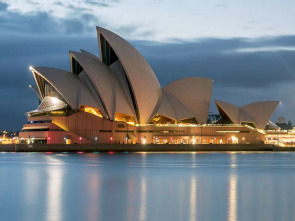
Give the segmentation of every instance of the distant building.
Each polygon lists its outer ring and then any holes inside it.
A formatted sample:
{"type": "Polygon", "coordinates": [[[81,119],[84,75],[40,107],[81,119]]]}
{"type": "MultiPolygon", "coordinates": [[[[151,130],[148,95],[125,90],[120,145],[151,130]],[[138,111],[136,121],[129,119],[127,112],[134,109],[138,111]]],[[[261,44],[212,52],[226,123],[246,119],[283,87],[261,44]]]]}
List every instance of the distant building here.
{"type": "Polygon", "coordinates": [[[18,132],[18,131],[13,132],[7,131],[3,130],[5,131],[0,131],[0,144],[6,144],[19,143],[18,132]]]}
{"type": "Polygon", "coordinates": [[[212,93],[213,80],[202,77],[191,77],[177,80],[162,88],[155,74],[149,64],[139,52],[123,38],[105,29],[97,27],[97,33],[99,45],[100,58],[86,51],[77,52],[69,51],[71,72],[54,68],[42,67],[30,67],[36,82],[36,86],[31,86],[40,101],[38,108],[27,113],[28,121],[23,127],[19,135],[22,143],[46,143],[50,144],[73,143],[140,143],[203,144],[212,143],[216,144],[235,143],[262,143],[266,140],[264,130],[279,102],[275,101],[269,101],[253,103],[242,107],[238,107],[222,101],[215,101],[220,114],[208,116],[212,93]]]}
{"type": "Polygon", "coordinates": [[[285,122],[285,118],[283,117],[279,117],[277,121],[278,124],[284,124],[285,122]]]}

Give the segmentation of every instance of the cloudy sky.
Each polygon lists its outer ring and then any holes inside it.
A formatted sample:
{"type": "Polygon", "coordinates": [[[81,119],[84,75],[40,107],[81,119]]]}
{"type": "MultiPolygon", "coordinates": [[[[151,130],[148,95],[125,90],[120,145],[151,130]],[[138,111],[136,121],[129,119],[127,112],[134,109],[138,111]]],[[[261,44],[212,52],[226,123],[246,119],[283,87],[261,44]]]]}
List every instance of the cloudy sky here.
{"type": "MultiPolygon", "coordinates": [[[[295,123],[295,74],[295,18],[294,14],[295,6],[295,0],[262,0],[258,1],[250,0],[210,0],[206,1],[184,0],[67,0],[60,1],[49,0],[0,0],[0,72],[1,76],[0,85],[1,94],[0,103],[0,129],[16,130],[21,128],[26,119],[24,113],[34,109],[38,106],[38,101],[27,85],[34,83],[33,77],[27,68],[31,65],[36,66],[48,66],[69,70],[69,50],[85,49],[98,55],[98,46],[96,38],[96,25],[106,28],[120,35],[132,43],[146,58],[151,65],[159,79],[162,86],[180,78],[192,76],[200,76],[214,79],[213,100],[223,100],[241,106],[255,101],[268,100],[278,100],[282,101],[272,120],[276,121],[276,117],[283,116],[295,123]]],[[[217,110],[212,101],[211,111],[217,114],[217,110]]]]}

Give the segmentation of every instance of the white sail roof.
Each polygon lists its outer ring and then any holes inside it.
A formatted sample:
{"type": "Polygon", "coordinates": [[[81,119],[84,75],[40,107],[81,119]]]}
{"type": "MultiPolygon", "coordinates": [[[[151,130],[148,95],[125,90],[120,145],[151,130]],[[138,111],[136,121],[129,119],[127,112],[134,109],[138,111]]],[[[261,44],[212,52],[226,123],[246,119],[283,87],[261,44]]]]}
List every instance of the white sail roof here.
{"type": "Polygon", "coordinates": [[[276,109],[280,102],[278,101],[264,101],[252,103],[241,107],[240,108],[226,102],[220,101],[215,101],[217,107],[221,109],[229,118],[233,123],[238,124],[245,122],[251,122],[255,124],[259,129],[265,129],[266,126],[276,109]]]}
{"type": "Polygon", "coordinates": [[[119,36],[103,28],[97,27],[97,33],[99,41],[100,56],[102,61],[104,56],[107,51],[106,45],[102,45],[102,37],[106,40],[111,47],[115,54],[119,60],[123,68],[130,85],[130,92],[132,95],[134,104],[134,108],[138,108],[138,119],[139,123],[147,123],[151,117],[153,111],[161,97],[161,88],[157,78],[154,73],[152,69],[148,63],[140,53],[131,45],[125,40],[119,36]]]}
{"type": "MultiPolygon", "coordinates": [[[[168,99],[174,111],[174,114],[178,120],[182,119],[195,118],[198,123],[203,124],[207,122],[208,115],[210,104],[212,94],[213,80],[207,78],[197,77],[190,77],[175,81],[163,88],[163,92],[168,99]]],[[[160,109],[161,113],[169,111],[169,105],[165,104],[160,104],[160,109]]],[[[167,103],[164,99],[163,101],[167,103]]]]}
{"type": "Polygon", "coordinates": [[[44,88],[41,84],[42,81],[38,80],[38,77],[46,81],[53,86],[56,90],[73,109],[79,109],[80,105],[84,105],[91,106],[97,108],[101,110],[102,106],[97,103],[88,88],[79,80],[78,76],[66,71],[54,68],[42,67],[32,67],[32,71],[36,80],[37,84],[40,94],[44,97],[45,91],[44,93],[44,88]]]}
{"type": "Polygon", "coordinates": [[[129,104],[125,94],[119,80],[115,74],[113,74],[109,67],[103,63],[94,55],[86,51],[82,50],[82,53],[70,51],[70,57],[74,57],[78,63],[82,66],[86,74],[89,78],[94,86],[102,102],[106,112],[111,120],[114,120],[116,113],[123,113],[131,115],[135,115],[132,109],[129,104]]]}

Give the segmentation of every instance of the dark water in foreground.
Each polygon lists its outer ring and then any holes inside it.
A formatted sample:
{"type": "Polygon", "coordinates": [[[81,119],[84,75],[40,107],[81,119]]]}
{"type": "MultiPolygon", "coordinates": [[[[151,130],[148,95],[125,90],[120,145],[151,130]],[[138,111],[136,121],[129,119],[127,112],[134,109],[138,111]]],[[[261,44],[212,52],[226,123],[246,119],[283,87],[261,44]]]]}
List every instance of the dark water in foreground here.
{"type": "Polygon", "coordinates": [[[27,221],[38,220],[108,220],[137,220],[141,221],[148,220],[164,221],[183,220],[227,220],[231,221],[240,220],[295,220],[295,153],[197,153],[167,154],[157,153],[71,154],[21,153],[0,153],[0,221],[17,220],[27,221]]]}

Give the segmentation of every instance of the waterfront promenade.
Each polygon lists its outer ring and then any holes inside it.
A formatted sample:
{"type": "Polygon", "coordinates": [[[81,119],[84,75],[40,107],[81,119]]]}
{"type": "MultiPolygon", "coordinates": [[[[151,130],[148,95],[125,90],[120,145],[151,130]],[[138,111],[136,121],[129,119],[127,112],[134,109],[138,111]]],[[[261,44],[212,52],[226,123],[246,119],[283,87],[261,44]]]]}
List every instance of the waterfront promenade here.
{"type": "Polygon", "coordinates": [[[54,145],[40,144],[29,144],[31,145],[23,144],[14,144],[9,145],[0,145],[0,151],[13,152],[77,152],[81,151],[86,152],[110,152],[108,151],[123,152],[127,151],[130,152],[137,152],[141,151],[152,152],[170,152],[203,151],[269,151],[278,150],[275,145],[265,144],[225,144],[221,145],[209,144],[166,144],[161,145],[157,144],[100,144],[58,144],[54,145]]]}

